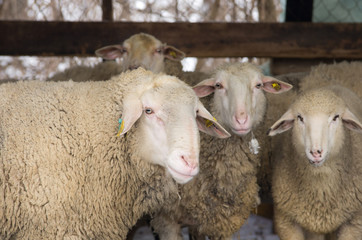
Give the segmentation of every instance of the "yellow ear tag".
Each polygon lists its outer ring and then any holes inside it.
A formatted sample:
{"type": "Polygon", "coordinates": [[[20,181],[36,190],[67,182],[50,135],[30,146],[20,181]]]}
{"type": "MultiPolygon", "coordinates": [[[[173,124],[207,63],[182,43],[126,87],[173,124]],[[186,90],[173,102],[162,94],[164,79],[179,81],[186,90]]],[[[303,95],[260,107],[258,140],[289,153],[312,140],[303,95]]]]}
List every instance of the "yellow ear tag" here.
{"type": "Polygon", "coordinates": [[[177,57],[177,56],[176,52],[172,51],[170,51],[169,55],[175,58],[177,57]]]}
{"type": "Polygon", "coordinates": [[[279,83],[275,82],[273,82],[272,85],[273,88],[277,91],[281,90],[281,87],[279,83]]]}
{"type": "MultiPolygon", "coordinates": [[[[211,127],[213,124],[213,122],[207,119],[206,118],[205,123],[206,127],[211,127]]],[[[213,119],[216,123],[218,121],[213,117],[213,119]]]]}
{"type": "Polygon", "coordinates": [[[118,138],[122,132],[124,128],[124,122],[120,117],[119,122],[119,129],[117,135],[118,138]]]}

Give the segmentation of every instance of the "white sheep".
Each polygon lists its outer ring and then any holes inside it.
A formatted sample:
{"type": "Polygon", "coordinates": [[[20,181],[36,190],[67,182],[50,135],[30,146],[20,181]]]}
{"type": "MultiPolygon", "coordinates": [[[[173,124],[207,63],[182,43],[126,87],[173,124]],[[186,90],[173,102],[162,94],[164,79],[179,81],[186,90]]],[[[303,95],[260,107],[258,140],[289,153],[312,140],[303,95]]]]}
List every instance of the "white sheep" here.
{"type": "MultiPolygon", "coordinates": [[[[348,61],[342,61],[344,62],[329,64],[320,64],[311,68],[310,72],[284,74],[276,77],[293,85],[293,89],[285,93],[282,98],[272,94],[267,95],[268,102],[272,103],[268,107],[263,126],[266,132],[271,125],[285,112],[287,111],[290,105],[296,98],[299,92],[314,88],[336,84],[338,84],[353,90],[362,98],[362,88],[359,86],[362,81],[362,62],[358,61],[346,62],[348,61]]],[[[258,174],[261,181],[259,183],[261,187],[261,196],[263,200],[272,203],[271,194],[271,169],[273,165],[273,155],[276,154],[270,151],[263,156],[261,166],[258,174]]],[[[273,139],[270,139],[269,147],[270,149],[278,148],[278,142],[273,139]]]]}
{"type": "Polygon", "coordinates": [[[142,67],[155,73],[164,72],[170,75],[178,76],[181,71],[182,73],[182,66],[180,62],[185,56],[185,53],[172,46],[163,43],[152,35],[143,33],[133,35],[121,44],[106,46],[99,49],[95,52],[97,56],[107,60],[123,59],[119,63],[115,61],[106,61],[98,64],[93,67],[81,66],[72,67],[62,72],[56,74],[48,80],[59,81],[66,81],[70,79],[74,81],[105,80],[129,69],[135,69],[139,67],[142,67]]]}
{"type": "Polygon", "coordinates": [[[338,240],[352,240],[362,239],[362,152],[361,148],[362,142],[362,99],[350,90],[339,85],[333,85],[328,87],[313,89],[302,93],[282,116],[270,129],[269,135],[273,136],[288,130],[292,128],[292,133],[287,135],[283,134],[277,140],[274,151],[275,158],[272,182],[272,193],[274,202],[275,228],[281,240],[324,239],[324,234],[336,233],[338,240]]]}
{"type": "Polygon", "coordinates": [[[260,158],[250,152],[247,139],[255,127],[262,121],[266,106],[264,91],[274,93],[281,93],[290,89],[290,85],[271,77],[264,76],[255,65],[248,63],[225,64],[217,70],[212,78],[203,81],[193,88],[199,97],[209,96],[203,101],[222,125],[233,135],[229,138],[220,140],[202,134],[200,152],[200,174],[188,183],[180,187],[180,195],[181,199],[171,204],[165,204],[161,211],[155,214],[152,224],[155,230],[159,235],[161,240],[172,239],[182,239],[180,232],[181,225],[187,225],[193,236],[203,239],[207,236],[212,239],[228,239],[242,226],[252,210],[259,203],[256,173],[260,158]]]}
{"type": "Polygon", "coordinates": [[[132,70],[106,81],[76,83],[71,81],[65,82],[23,81],[0,84],[0,239],[125,239],[128,231],[141,216],[157,210],[167,198],[178,198],[178,189],[172,178],[181,184],[188,182],[198,173],[199,137],[198,129],[219,137],[226,137],[230,136],[214,119],[201,103],[192,89],[177,78],[144,70],[145,69],[132,70]]]}

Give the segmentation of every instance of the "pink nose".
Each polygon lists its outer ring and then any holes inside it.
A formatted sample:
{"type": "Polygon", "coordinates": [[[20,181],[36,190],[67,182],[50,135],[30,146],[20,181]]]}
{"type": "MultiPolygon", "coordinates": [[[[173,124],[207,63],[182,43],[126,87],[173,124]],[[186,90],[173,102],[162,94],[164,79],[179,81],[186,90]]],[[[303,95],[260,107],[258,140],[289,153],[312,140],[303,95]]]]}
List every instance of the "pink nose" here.
{"type": "Polygon", "coordinates": [[[246,113],[242,113],[238,116],[235,115],[234,118],[237,123],[241,125],[247,124],[246,123],[248,119],[248,115],[244,114],[246,113]]]}
{"type": "Polygon", "coordinates": [[[311,153],[313,157],[318,158],[322,157],[322,154],[323,150],[314,150],[312,151],[311,149],[310,153],[311,153]]]}
{"type": "Polygon", "coordinates": [[[198,167],[198,163],[196,159],[195,161],[195,158],[189,157],[185,155],[181,155],[181,159],[183,160],[185,165],[192,170],[198,167]]]}

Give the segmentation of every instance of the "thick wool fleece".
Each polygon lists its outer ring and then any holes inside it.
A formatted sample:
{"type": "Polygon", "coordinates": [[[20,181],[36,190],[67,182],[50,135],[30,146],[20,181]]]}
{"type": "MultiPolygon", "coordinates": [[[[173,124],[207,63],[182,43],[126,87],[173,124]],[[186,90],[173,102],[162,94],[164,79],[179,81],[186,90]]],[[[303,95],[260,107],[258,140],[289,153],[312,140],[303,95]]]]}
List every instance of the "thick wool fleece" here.
{"type": "MultiPolygon", "coordinates": [[[[168,236],[174,237],[169,228],[165,227],[164,222],[169,220],[168,224],[174,223],[178,223],[187,225],[194,236],[198,235],[203,237],[207,236],[211,239],[227,239],[243,225],[253,209],[259,202],[258,192],[259,188],[256,177],[257,167],[260,161],[258,156],[251,153],[248,146],[248,142],[237,136],[233,135],[229,138],[225,139],[220,139],[201,133],[200,136],[200,149],[205,149],[200,154],[200,172],[193,180],[186,184],[179,186],[180,196],[179,200],[163,206],[162,210],[156,215],[152,223],[156,231],[165,239],[172,239],[168,236]]],[[[218,115],[210,103],[212,96],[201,99],[205,106],[209,106],[217,119],[218,115]]]]}
{"type": "Polygon", "coordinates": [[[0,239],[125,239],[128,231],[141,216],[155,210],[168,198],[177,197],[177,189],[172,179],[164,177],[164,169],[159,166],[148,163],[139,157],[137,151],[137,124],[122,138],[116,136],[118,129],[118,120],[122,113],[122,97],[131,91],[132,87],[144,78],[150,77],[151,72],[137,71],[115,77],[108,81],[80,83],[68,82],[49,82],[33,81],[2,84],[0,90],[0,239]]]}
{"type": "Polygon", "coordinates": [[[361,85],[362,79],[362,61],[354,61],[350,62],[344,61],[343,62],[331,64],[321,64],[315,67],[313,67],[309,75],[300,81],[300,87],[302,91],[313,88],[321,87],[327,85],[338,84],[353,90],[358,96],[362,97],[362,89],[361,85]]]}

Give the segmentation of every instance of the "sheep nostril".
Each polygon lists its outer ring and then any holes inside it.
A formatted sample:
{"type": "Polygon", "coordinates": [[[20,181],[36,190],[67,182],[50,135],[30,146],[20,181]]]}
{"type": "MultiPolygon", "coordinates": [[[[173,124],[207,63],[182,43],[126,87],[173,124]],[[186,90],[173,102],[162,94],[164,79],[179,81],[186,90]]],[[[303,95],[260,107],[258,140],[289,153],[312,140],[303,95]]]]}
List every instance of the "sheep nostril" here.
{"type": "Polygon", "coordinates": [[[184,162],[186,166],[190,167],[188,168],[194,169],[196,168],[198,164],[196,162],[189,158],[184,155],[182,155],[181,158],[184,162]]]}

